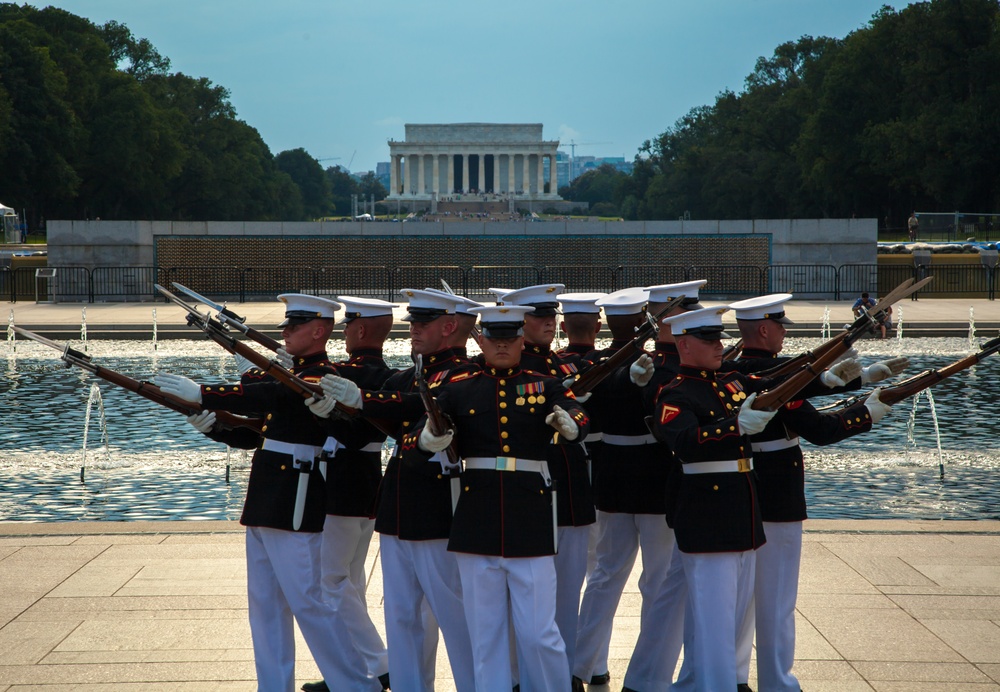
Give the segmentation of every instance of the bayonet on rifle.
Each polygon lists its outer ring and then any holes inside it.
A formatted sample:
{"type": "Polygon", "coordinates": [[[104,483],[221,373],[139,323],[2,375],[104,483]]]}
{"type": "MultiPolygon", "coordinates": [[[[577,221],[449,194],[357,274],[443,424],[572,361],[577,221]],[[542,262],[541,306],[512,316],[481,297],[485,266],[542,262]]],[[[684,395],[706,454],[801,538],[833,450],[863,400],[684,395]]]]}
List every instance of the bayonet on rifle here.
{"type": "MultiPolygon", "coordinates": [[[[61,359],[69,366],[77,366],[113,384],[144,397],[162,406],[186,415],[193,415],[204,410],[201,405],[178,398],[163,392],[153,383],[136,380],[123,374],[92,362],[92,357],[72,348],[67,344],[62,344],[30,331],[16,326],[12,327],[18,334],[48,346],[62,353],[61,359]]],[[[260,433],[263,421],[240,416],[223,411],[216,411],[216,423],[224,429],[246,428],[260,433]]]]}

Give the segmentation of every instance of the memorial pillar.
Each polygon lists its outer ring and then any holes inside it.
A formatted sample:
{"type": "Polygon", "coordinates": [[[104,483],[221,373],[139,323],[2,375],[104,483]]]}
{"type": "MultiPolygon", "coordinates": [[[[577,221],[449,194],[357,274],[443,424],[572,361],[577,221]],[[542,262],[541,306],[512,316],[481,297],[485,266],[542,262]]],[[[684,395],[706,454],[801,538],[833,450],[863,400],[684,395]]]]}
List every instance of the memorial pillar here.
{"type": "Polygon", "coordinates": [[[433,156],[432,171],[433,180],[432,181],[432,191],[435,195],[438,195],[440,191],[440,169],[439,171],[440,164],[439,160],[441,155],[436,152],[433,156]]]}
{"type": "Polygon", "coordinates": [[[478,169],[478,179],[477,188],[481,194],[485,189],[485,154],[481,153],[479,154],[478,169]]]}
{"type": "Polygon", "coordinates": [[[469,154],[466,153],[461,154],[462,158],[462,191],[463,193],[469,189],[469,154]]]}
{"type": "Polygon", "coordinates": [[[398,175],[397,170],[399,162],[399,157],[396,155],[392,155],[390,163],[390,192],[392,196],[398,195],[398,184],[397,186],[398,175]]]}
{"type": "Polygon", "coordinates": [[[523,192],[526,194],[530,193],[530,155],[526,152],[523,156],[523,161],[522,182],[523,192]]]}
{"type": "Polygon", "coordinates": [[[447,194],[449,195],[453,194],[455,189],[454,172],[454,153],[450,151],[447,154],[447,183],[448,187],[447,194]]]}
{"type": "Polygon", "coordinates": [[[500,178],[500,156],[498,153],[494,153],[493,168],[493,191],[495,195],[501,191],[500,178]]]}
{"type": "Polygon", "coordinates": [[[508,156],[508,189],[507,191],[509,195],[513,195],[516,189],[515,168],[515,154],[511,153],[508,156]]]}
{"type": "Polygon", "coordinates": [[[541,196],[544,192],[544,155],[539,152],[537,159],[538,159],[537,178],[537,193],[541,196]]]}

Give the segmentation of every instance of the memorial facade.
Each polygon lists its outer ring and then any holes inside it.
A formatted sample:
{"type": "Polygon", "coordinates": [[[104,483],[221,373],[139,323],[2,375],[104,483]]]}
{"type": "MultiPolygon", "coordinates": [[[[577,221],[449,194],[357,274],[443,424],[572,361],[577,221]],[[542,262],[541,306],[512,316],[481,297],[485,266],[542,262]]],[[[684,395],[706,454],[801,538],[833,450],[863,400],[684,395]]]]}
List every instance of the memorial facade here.
{"type": "Polygon", "coordinates": [[[390,140],[390,200],[432,201],[453,199],[457,196],[474,194],[489,197],[516,200],[559,201],[556,159],[559,140],[545,141],[542,137],[542,124],[459,123],[455,124],[405,124],[405,141],[390,140]]]}

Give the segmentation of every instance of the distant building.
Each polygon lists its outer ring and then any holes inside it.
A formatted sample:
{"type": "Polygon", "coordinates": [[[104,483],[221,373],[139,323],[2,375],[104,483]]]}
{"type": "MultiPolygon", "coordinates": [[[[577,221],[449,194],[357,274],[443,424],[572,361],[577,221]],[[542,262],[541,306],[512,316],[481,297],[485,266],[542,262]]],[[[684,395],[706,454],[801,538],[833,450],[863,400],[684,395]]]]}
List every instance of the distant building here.
{"type": "Polygon", "coordinates": [[[389,186],[389,200],[434,200],[465,194],[493,195],[515,200],[558,201],[559,165],[555,165],[554,178],[552,164],[557,158],[558,141],[542,140],[542,124],[459,123],[455,124],[406,124],[404,142],[390,141],[389,186]]]}

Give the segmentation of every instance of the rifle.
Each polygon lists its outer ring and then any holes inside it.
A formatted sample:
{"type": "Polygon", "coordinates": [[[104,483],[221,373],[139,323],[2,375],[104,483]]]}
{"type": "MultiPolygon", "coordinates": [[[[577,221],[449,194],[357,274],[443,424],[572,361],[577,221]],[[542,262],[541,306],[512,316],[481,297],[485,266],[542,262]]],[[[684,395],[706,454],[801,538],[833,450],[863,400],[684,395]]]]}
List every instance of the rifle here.
{"type": "Polygon", "coordinates": [[[722,362],[734,360],[740,355],[743,349],[743,339],[739,339],[739,340],[725,349],[722,355],[722,362]]]}
{"type": "MultiPolygon", "coordinates": [[[[888,405],[893,405],[918,393],[923,390],[931,387],[947,378],[971,367],[991,355],[1000,351],[1000,336],[980,345],[980,350],[939,369],[933,370],[927,370],[890,386],[882,388],[878,400],[888,405]]],[[[838,408],[852,405],[866,398],[866,394],[862,396],[856,396],[833,405],[838,408]]]]}
{"type": "MultiPolygon", "coordinates": [[[[160,405],[188,416],[204,411],[203,406],[164,393],[155,384],[136,380],[121,373],[93,363],[91,356],[72,348],[67,344],[61,344],[28,330],[14,326],[13,330],[23,336],[62,352],[61,359],[69,366],[77,366],[113,384],[144,397],[160,405]]],[[[261,432],[262,420],[248,418],[220,410],[216,412],[216,422],[222,429],[229,430],[242,427],[252,430],[257,433],[261,432]]]]}
{"type": "Polygon", "coordinates": [[[891,305],[921,289],[934,278],[927,277],[915,283],[912,278],[903,282],[877,302],[876,306],[858,316],[855,321],[838,334],[811,351],[807,351],[772,368],[755,373],[759,377],[767,378],[780,377],[800,370],[805,365],[813,362],[822,357],[832,348],[844,354],[848,349],[839,348],[845,340],[854,341],[875,328],[885,317],[884,312],[891,305]]]}
{"type": "MultiPolygon", "coordinates": [[[[478,325],[474,324],[470,333],[478,343],[481,338],[481,331],[478,325]]],[[[451,295],[457,295],[447,282],[447,281],[440,277],[440,282],[444,288],[445,292],[451,295]]]]}
{"type": "Polygon", "coordinates": [[[230,327],[242,333],[248,338],[271,351],[277,351],[281,346],[280,342],[253,328],[246,325],[246,317],[240,316],[228,309],[227,305],[217,303],[187,287],[177,282],[172,282],[172,287],[197,301],[217,311],[217,320],[226,327],[230,327]]]}
{"type": "MultiPolygon", "coordinates": [[[[450,427],[447,418],[441,409],[436,400],[430,392],[422,372],[422,355],[417,353],[414,357],[414,376],[420,397],[427,415],[427,426],[432,434],[439,436],[445,434],[450,427]]],[[[444,450],[450,465],[458,465],[460,460],[454,439],[449,447],[444,450]]]]}
{"type": "Polygon", "coordinates": [[[682,303],[685,297],[681,295],[672,299],[655,315],[646,314],[646,321],[641,325],[635,328],[635,335],[631,341],[620,348],[607,358],[601,360],[583,372],[579,377],[569,388],[575,396],[580,397],[590,392],[602,381],[613,372],[627,363],[632,356],[637,353],[641,354],[645,352],[643,346],[646,341],[654,335],[659,328],[659,321],[671,310],[682,303]]]}
{"type": "MultiPolygon", "coordinates": [[[[285,368],[275,361],[249,347],[232,336],[224,324],[188,305],[177,296],[158,284],[154,284],[155,288],[172,302],[178,305],[188,312],[187,323],[203,331],[208,337],[230,353],[241,356],[258,368],[298,394],[304,399],[314,397],[318,399],[323,397],[323,390],[319,385],[306,381],[285,368]]],[[[357,410],[337,402],[335,409],[348,416],[356,415],[357,410]]]]}

